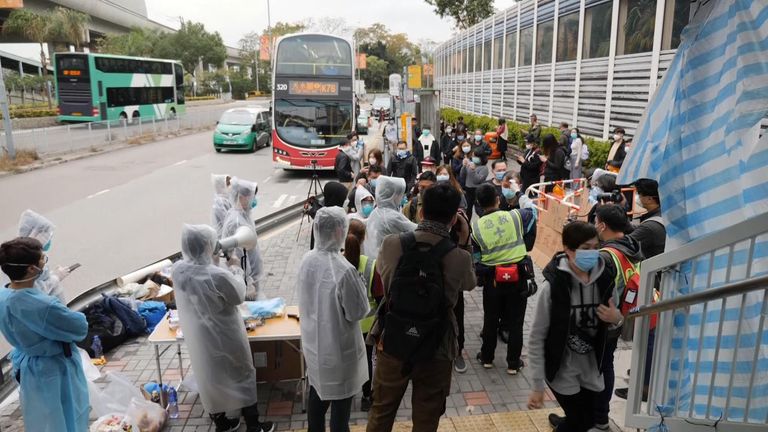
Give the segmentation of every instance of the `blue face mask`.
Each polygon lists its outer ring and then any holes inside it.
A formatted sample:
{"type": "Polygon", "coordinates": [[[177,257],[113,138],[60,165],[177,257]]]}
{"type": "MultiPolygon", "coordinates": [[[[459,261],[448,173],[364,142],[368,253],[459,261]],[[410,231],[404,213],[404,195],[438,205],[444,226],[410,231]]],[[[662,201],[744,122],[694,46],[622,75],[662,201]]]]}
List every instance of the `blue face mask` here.
{"type": "Polygon", "coordinates": [[[496,180],[501,181],[502,181],[506,173],[504,172],[496,172],[494,173],[496,180]]]}
{"type": "Polygon", "coordinates": [[[400,206],[403,207],[408,203],[408,198],[405,196],[404,196],[401,201],[401,202],[400,206]]]}
{"type": "Polygon", "coordinates": [[[602,189],[596,186],[594,186],[590,189],[589,200],[593,204],[597,202],[597,197],[604,192],[603,191],[602,189]]]}
{"type": "Polygon", "coordinates": [[[50,239],[42,246],[42,250],[46,252],[47,252],[50,250],[52,243],[52,239],[50,239]]]}
{"type": "Polygon", "coordinates": [[[442,182],[449,181],[450,177],[446,174],[447,175],[438,175],[436,176],[437,182],[442,182]]]}
{"type": "Polygon", "coordinates": [[[257,197],[254,197],[251,202],[250,204],[250,208],[253,209],[257,207],[258,202],[257,197]]]}
{"type": "Polygon", "coordinates": [[[397,153],[397,157],[401,159],[403,159],[407,157],[407,150],[398,150],[397,153]]]}
{"type": "Polygon", "coordinates": [[[375,187],[377,183],[377,179],[371,179],[369,180],[368,181],[368,182],[371,187],[375,187]]]}
{"type": "Polygon", "coordinates": [[[461,135],[457,135],[456,137],[457,141],[461,142],[462,141],[465,139],[465,136],[461,135]]]}
{"type": "Polygon", "coordinates": [[[506,200],[507,199],[513,199],[515,196],[515,192],[511,189],[502,187],[502,193],[506,200]]]}
{"type": "Polygon", "coordinates": [[[575,133],[571,133],[570,136],[573,139],[575,139],[579,136],[575,133]]]}
{"type": "Polygon", "coordinates": [[[472,162],[476,165],[480,165],[481,163],[481,159],[478,157],[474,156],[473,158],[472,156],[472,162]]]}
{"type": "Polygon", "coordinates": [[[372,204],[365,204],[364,206],[363,204],[361,211],[362,215],[366,218],[371,214],[374,208],[374,205],[372,204]]]}
{"type": "Polygon", "coordinates": [[[589,271],[597,265],[599,256],[599,250],[594,249],[590,250],[577,249],[575,254],[575,258],[574,263],[578,268],[585,272],[589,271]]]}
{"type": "Polygon", "coordinates": [[[483,137],[482,135],[475,135],[474,137],[475,141],[481,141],[483,137]]]}

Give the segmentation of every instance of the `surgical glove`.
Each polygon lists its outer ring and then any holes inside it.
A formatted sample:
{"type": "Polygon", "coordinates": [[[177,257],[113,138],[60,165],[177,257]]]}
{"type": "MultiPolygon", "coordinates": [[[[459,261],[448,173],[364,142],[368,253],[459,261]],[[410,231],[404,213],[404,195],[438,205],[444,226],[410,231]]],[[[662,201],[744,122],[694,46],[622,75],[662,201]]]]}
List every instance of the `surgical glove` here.
{"type": "Polygon", "coordinates": [[[57,277],[59,281],[63,280],[70,275],[71,271],[70,273],[69,267],[59,266],[53,271],[53,275],[57,277]]]}

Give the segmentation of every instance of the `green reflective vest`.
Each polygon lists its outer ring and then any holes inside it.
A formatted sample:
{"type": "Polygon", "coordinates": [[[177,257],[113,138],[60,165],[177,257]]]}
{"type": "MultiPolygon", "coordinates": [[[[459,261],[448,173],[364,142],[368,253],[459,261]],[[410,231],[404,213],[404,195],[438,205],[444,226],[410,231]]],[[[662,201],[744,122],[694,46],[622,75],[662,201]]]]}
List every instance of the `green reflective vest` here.
{"type": "Polygon", "coordinates": [[[375,318],[375,314],[377,306],[372,294],[376,260],[370,259],[366,255],[361,255],[359,261],[358,270],[365,284],[370,307],[370,311],[367,317],[360,321],[360,326],[363,333],[368,333],[372,326],[375,318]]]}
{"type": "Polygon", "coordinates": [[[473,238],[480,248],[480,263],[487,266],[493,266],[513,263],[517,263],[525,257],[527,253],[523,237],[523,229],[522,218],[518,210],[511,211],[495,211],[474,221],[472,234],[473,238]]]}

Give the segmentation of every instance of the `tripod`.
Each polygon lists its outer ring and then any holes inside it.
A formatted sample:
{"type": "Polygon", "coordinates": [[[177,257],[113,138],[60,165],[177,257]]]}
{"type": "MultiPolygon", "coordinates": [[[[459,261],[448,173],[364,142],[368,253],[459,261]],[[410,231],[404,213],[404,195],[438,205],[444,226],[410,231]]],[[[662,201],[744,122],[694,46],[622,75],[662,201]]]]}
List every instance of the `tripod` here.
{"type": "Polygon", "coordinates": [[[322,191],[322,185],[319,179],[316,168],[317,164],[317,160],[311,160],[312,172],[311,181],[307,193],[307,197],[305,201],[305,206],[296,240],[298,242],[305,218],[308,222],[310,221],[309,208],[314,204],[317,197],[322,191]]]}

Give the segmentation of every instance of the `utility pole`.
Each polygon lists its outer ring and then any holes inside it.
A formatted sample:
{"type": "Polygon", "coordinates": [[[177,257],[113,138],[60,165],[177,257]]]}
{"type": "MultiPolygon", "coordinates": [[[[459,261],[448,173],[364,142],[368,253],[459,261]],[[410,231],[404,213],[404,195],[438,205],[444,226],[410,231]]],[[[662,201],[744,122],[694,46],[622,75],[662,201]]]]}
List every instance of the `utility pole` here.
{"type": "Polygon", "coordinates": [[[12,122],[10,116],[8,99],[4,82],[3,71],[1,63],[0,64],[0,110],[2,111],[4,126],[6,148],[10,159],[15,161],[16,155],[13,139],[12,122]]]}

